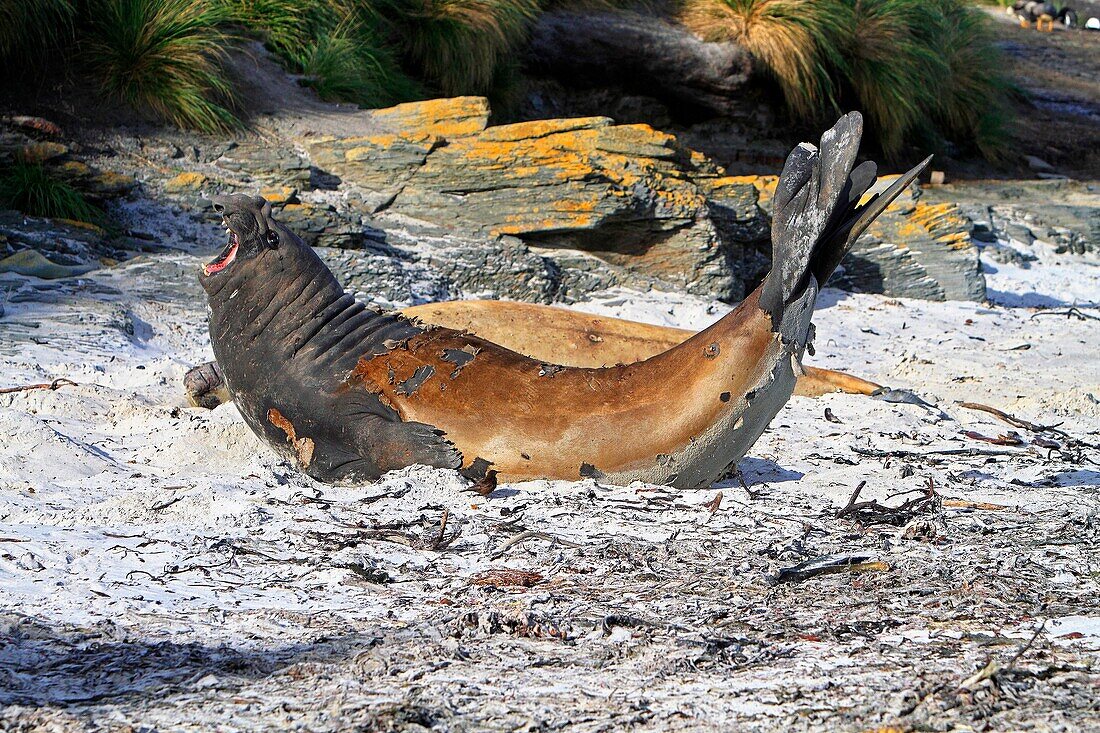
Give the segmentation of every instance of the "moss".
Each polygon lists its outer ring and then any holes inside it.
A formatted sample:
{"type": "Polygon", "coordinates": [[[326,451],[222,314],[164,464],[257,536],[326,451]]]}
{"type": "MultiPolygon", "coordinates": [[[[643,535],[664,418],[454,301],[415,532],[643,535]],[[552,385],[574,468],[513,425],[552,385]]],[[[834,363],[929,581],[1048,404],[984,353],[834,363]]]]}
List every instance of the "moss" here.
{"type": "Polygon", "coordinates": [[[105,218],[104,213],[85,199],[83,195],[69,184],[53,175],[39,163],[19,161],[0,172],[0,209],[14,209],[29,215],[72,220],[97,224],[102,223],[105,218]]]}

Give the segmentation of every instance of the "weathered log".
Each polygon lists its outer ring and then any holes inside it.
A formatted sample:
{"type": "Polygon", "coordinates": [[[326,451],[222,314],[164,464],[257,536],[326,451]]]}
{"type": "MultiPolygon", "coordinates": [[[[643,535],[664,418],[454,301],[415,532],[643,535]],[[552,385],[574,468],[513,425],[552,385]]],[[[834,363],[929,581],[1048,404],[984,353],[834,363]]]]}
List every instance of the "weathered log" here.
{"type": "Polygon", "coordinates": [[[715,112],[730,112],[737,105],[739,93],[749,80],[753,69],[752,58],[745,49],[735,43],[705,43],[683,28],[653,17],[627,12],[578,13],[562,11],[543,13],[533,28],[526,60],[527,67],[533,73],[565,79],[573,86],[615,86],[673,103],[685,104],[715,112]]]}

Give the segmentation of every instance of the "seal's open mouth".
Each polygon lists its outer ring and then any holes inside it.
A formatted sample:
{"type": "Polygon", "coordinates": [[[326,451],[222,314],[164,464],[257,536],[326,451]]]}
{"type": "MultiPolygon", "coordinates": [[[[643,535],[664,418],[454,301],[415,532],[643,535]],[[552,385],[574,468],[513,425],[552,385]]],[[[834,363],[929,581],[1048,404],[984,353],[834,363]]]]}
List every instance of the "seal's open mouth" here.
{"type": "Polygon", "coordinates": [[[228,236],[228,242],[226,246],[216,259],[204,266],[203,270],[204,274],[208,276],[224,269],[234,261],[238,248],[239,242],[238,235],[227,226],[226,229],[228,236]]]}

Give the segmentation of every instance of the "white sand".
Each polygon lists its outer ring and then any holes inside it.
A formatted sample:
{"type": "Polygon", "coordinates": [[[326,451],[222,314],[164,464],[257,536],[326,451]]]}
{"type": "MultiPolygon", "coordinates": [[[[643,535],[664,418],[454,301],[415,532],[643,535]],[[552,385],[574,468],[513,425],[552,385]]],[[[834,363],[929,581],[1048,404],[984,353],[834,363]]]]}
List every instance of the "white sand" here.
{"type": "MultiPolygon", "coordinates": [[[[1001,448],[966,438],[967,429],[993,437],[1013,429],[990,415],[960,408],[955,400],[975,400],[1100,443],[1100,323],[994,304],[920,302],[825,291],[817,315],[816,363],[915,392],[947,413],[846,395],[791,400],[741,466],[756,499],[730,481],[713,517],[704,507],[716,490],[674,493],[658,487],[532,482],[476,497],[454,473],[413,467],[372,486],[333,488],[300,476],[254,437],[230,404],[209,412],[185,406],[180,383],[186,368],[210,358],[202,293],[194,280],[200,257],[182,253],[147,257],[79,279],[50,283],[14,276],[0,278],[7,314],[0,321],[0,387],[72,379],[77,386],[0,395],[0,603],[0,726],[154,726],[159,730],[339,729],[346,726],[532,730],[688,729],[739,725],[745,729],[858,728],[924,719],[1015,728],[1028,721],[1083,730],[1100,663],[1099,596],[1100,466],[1034,448],[1001,448]],[[935,541],[906,539],[897,527],[862,528],[832,516],[862,480],[868,500],[933,485],[942,497],[1005,505],[1005,512],[949,508],[926,518],[935,541]],[[885,561],[889,572],[832,575],[772,588],[769,576],[810,556],[855,550],[885,561]],[[1044,618],[1054,619],[1011,674],[959,694],[958,685],[992,658],[1005,662],[1044,618]],[[527,590],[471,585],[474,575],[501,566],[537,571],[545,581],[527,590]],[[911,451],[975,448],[1010,454],[888,460],[857,454],[852,448],[911,451]],[[439,521],[445,510],[457,540],[438,552],[439,521]],[[505,541],[526,529],[545,533],[504,549],[505,541]]],[[[988,281],[999,302],[1018,306],[1030,292],[1055,302],[1096,304],[1100,269],[1094,259],[1079,257],[1020,270],[999,265],[988,281]]],[[[619,292],[579,306],[587,310],[697,329],[719,316],[725,308],[686,296],[619,292]]]]}

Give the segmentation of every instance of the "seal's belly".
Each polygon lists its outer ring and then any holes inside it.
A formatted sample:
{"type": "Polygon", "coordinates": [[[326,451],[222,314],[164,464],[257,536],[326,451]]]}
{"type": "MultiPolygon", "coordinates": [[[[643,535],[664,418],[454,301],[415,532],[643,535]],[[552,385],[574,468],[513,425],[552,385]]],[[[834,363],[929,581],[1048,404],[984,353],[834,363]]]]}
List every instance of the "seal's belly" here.
{"type": "Polygon", "coordinates": [[[752,323],[701,339],[691,339],[681,347],[636,364],[597,369],[567,368],[541,363],[475,337],[442,328],[423,332],[383,355],[360,361],[348,384],[375,393],[400,414],[402,420],[423,422],[439,427],[461,452],[466,466],[479,457],[491,462],[504,481],[543,478],[575,479],[588,474],[663,480],[685,471],[677,460],[701,461],[703,450],[720,450],[746,407],[746,396],[768,384],[783,347],[765,324],[752,323]]]}

